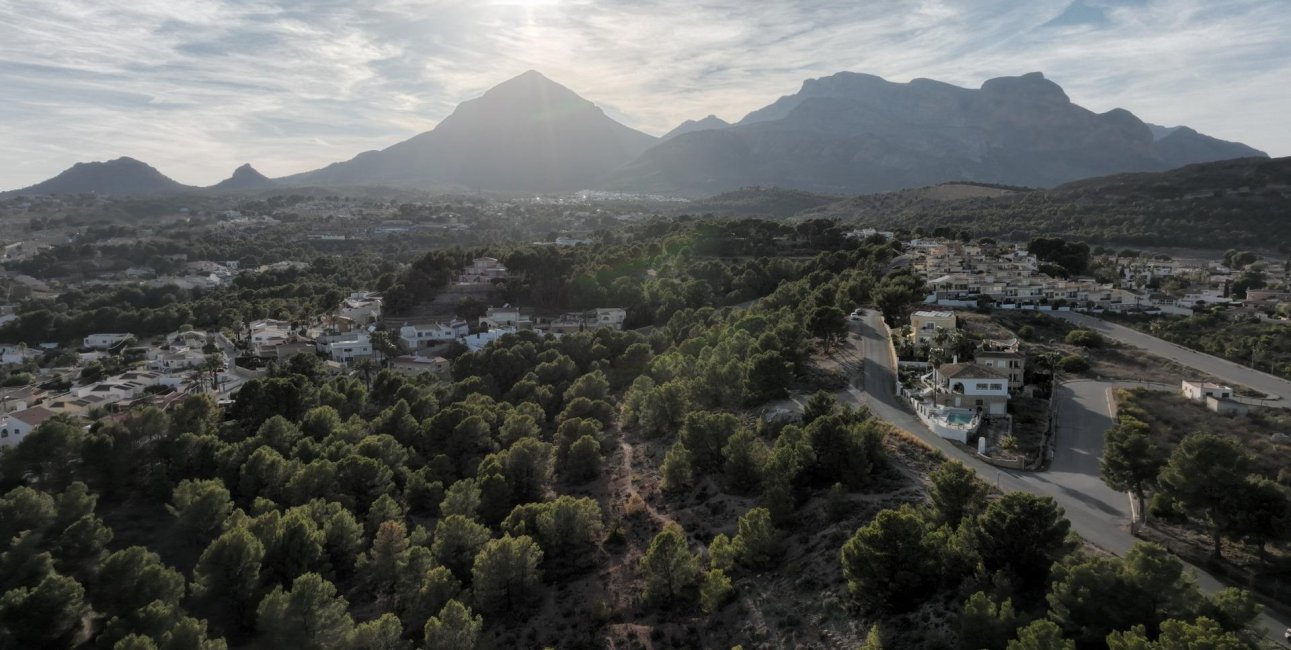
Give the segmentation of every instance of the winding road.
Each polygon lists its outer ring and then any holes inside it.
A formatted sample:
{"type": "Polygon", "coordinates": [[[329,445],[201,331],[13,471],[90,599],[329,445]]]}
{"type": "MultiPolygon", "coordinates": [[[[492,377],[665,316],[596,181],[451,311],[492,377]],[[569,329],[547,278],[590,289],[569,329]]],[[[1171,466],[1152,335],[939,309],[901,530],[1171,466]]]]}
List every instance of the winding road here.
{"type": "MultiPolygon", "coordinates": [[[[1129,497],[1104,486],[1099,475],[1103,433],[1112,421],[1109,390],[1121,384],[1116,382],[1086,381],[1069,382],[1060,386],[1055,394],[1059,420],[1055,460],[1047,472],[1030,473],[998,468],[931,432],[905,407],[895,392],[896,369],[880,314],[869,309],[863,319],[852,323],[853,329],[862,339],[862,358],[854,363],[860,370],[849,392],[858,404],[865,404],[878,417],[912,433],[950,458],[961,462],[972,469],[985,481],[1004,491],[1020,491],[1053,498],[1064,510],[1073,530],[1086,540],[1115,555],[1124,555],[1137,541],[1129,531],[1129,497]]],[[[1283,633],[1291,624],[1280,616],[1266,611],[1259,622],[1276,642],[1283,642],[1283,633]]],[[[1195,573],[1204,593],[1213,594],[1227,586],[1203,569],[1185,562],[1195,573]]],[[[1199,368],[1216,376],[1264,390],[1259,387],[1204,368],[1199,368]]],[[[1183,358],[1175,359],[1190,366],[1183,358]]]]}

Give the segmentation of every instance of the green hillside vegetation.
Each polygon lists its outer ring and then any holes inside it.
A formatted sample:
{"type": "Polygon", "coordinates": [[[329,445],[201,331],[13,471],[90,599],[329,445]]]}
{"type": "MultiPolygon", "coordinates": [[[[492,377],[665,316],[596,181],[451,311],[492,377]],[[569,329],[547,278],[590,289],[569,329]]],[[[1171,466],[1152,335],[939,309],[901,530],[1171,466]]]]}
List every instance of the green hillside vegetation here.
{"type": "Polygon", "coordinates": [[[1291,379],[1291,325],[1282,320],[1262,320],[1249,313],[1231,314],[1221,310],[1201,312],[1185,317],[1124,317],[1117,320],[1165,340],[1285,378],[1291,379]]]}
{"type": "MultiPolygon", "coordinates": [[[[1236,589],[1205,598],[1179,561],[1157,545],[1139,545],[1118,560],[1085,553],[1054,500],[1021,493],[995,495],[972,474],[827,391],[808,398],[800,421],[769,423],[761,412],[793,391],[805,397],[822,351],[847,336],[846,309],[871,302],[896,315],[919,297],[909,274],[884,272],[897,250],[882,242],[839,243],[836,231],[804,229],[795,245],[817,253],[805,259],[770,259],[751,267],[739,256],[765,222],[733,222],[718,227],[663,221],[632,243],[573,252],[496,251],[524,275],[508,290],[557,303],[635,295],[632,317],[649,329],[573,333],[558,339],[522,331],[478,352],[455,354],[450,382],[381,372],[333,375],[314,357],[298,355],[245,384],[225,410],[207,395],[189,395],[168,412],[146,407],[84,425],[57,416],[0,454],[0,648],[300,648],[363,650],[652,647],[723,648],[845,647],[924,648],[1145,648],[1177,638],[1207,638],[1214,648],[1257,648],[1254,601],[1236,589]]],[[[394,277],[389,290],[414,304],[457,252],[437,251],[394,277]]]]}
{"type": "Polygon", "coordinates": [[[756,217],[778,219],[788,218],[802,212],[828,205],[838,201],[839,197],[812,193],[807,191],[769,187],[748,187],[684,204],[682,211],[691,214],[708,214],[724,217],[756,217]]]}
{"type": "Polygon", "coordinates": [[[834,217],[877,228],[931,231],[939,227],[968,230],[978,235],[1024,240],[1040,234],[1092,242],[1219,249],[1234,247],[1287,250],[1291,247],[1291,222],[1285,218],[1291,208],[1291,158],[1247,159],[1192,165],[1166,172],[1119,175],[1073,182],[1050,190],[1011,193],[996,197],[943,200],[925,189],[856,197],[802,214],[807,218],[834,217]]]}

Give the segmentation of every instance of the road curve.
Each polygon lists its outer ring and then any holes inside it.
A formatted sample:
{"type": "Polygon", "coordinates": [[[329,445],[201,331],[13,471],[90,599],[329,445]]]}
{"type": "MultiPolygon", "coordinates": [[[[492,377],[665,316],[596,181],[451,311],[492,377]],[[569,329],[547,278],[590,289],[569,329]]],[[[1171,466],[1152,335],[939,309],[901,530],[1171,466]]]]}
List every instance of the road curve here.
{"type": "MultiPolygon", "coordinates": [[[[1091,543],[1115,555],[1124,555],[1138,540],[1129,533],[1129,499],[1107,488],[1097,477],[1097,460],[1101,452],[1102,431],[1111,423],[1111,405],[1105,391],[1115,383],[1081,382],[1060,386],[1058,393],[1060,416],[1065,422],[1059,426],[1059,449],[1068,446],[1061,466],[1047,472],[1033,473],[997,468],[928,430],[901,402],[895,392],[896,369],[889,348],[886,331],[876,310],[869,310],[861,321],[852,323],[854,331],[862,337],[862,371],[849,392],[856,403],[868,406],[874,415],[912,433],[931,446],[972,469],[985,481],[1004,491],[1020,491],[1053,498],[1064,510],[1074,532],[1091,543]]],[[[1291,628],[1291,621],[1267,611],[1261,615],[1260,623],[1271,639],[1282,643],[1284,630],[1291,628]]],[[[1185,566],[1193,570],[1204,593],[1213,594],[1228,586],[1203,569],[1184,561],[1185,566]]]]}

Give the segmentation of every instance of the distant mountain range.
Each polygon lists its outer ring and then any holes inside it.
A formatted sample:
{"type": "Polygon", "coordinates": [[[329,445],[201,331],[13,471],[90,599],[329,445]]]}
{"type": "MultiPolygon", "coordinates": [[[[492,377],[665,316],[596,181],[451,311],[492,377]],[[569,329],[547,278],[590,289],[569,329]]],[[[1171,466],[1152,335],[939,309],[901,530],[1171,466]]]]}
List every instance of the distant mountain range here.
{"type": "MultiPolygon", "coordinates": [[[[247,191],[281,187],[394,186],[427,190],[514,193],[554,193],[591,189],[707,196],[755,185],[832,194],[873,193],[954,181],[1049,187],[1078,179],[1132,171],[1161,171],[1192,163],[1266,155],[1246,145],[1211,138],[1186,127],[1150,126],[1122,108],[1098,115],[1071,102],[1060,87],[1037,73],[988,80],[975,90],[925,79],[896,84],[874,76],[847,72],[805,82],[799,92],[785,96],[731,124],[713,116],[684,123],[659,139],[617,123],[591,101],[531,70],[463,103],[432,130],[378,151],[371,151],[321,169],[271,180],[246,165],[208,191],[247,191]]],[[[79,164],[50,180],[22,190],[28,193],[156,194],[194,190],[131,158],[79,164]]]]}

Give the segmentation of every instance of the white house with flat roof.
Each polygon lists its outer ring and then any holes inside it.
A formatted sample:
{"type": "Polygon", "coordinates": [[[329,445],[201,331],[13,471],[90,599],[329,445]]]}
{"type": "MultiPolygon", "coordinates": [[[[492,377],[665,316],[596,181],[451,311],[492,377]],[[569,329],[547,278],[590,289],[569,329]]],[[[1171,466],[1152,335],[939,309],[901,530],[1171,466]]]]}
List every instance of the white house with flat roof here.
{"type": "Polygon", "coordinates": [[[96,333],[86,336],[83,340],[83,347],[93,349],[109,349],[133,337],[131,333],[96,333]]]}
{"type": "Polygon", "coordinates": [[[525,329],[531,329],[533,325],[531,318],[521,313],[520,309],[507,304],[501,307],[489,307],[485,315],[479,319],[479,325],[486,326],[490,329],[506,328],[525,329]]]}
{"type": "Polygon", "coordinates": [[[916,311],[911,316],[911,337],[914,343],[918,344],[931,342],[939,329],[952,330],[958,326],[955,314],[950,311],[916,311]]]}
{"type": "Polygon", "coordinates": [[[1181,384],[1181,394],[1186,398],[1193,401],[1203,402],[1208,397],[1213,397],[1220,400],[1231,399],[1234,390],[1229,386],[1217,384],[1209,382],[1184,380],[1181,384]]]}
{"type": "Polygon", "coordinates": [[[399,339],[404,348],[413,351],[454,341],[469,334],[469,325],[465,320],[455,319],[447,323],[438,322],[418,324],[410,324],[406,323],[399,329],[399,339]]]}

